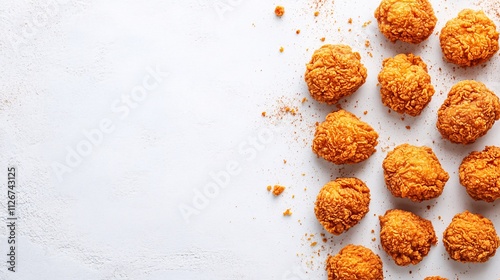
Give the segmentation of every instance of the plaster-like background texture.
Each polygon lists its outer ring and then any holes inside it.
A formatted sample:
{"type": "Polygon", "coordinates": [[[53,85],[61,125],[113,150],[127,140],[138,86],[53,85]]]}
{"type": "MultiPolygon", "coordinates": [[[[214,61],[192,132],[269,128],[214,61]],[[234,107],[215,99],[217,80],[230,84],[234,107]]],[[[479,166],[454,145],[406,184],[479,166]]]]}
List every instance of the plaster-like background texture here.
{"type": "Polygon", "coordinates": [[[465,78],[481,80],[500,95],[500,58],[498,54],[486,65],[464,70],[442,61],[437,31],[463,7],[484,8],[498,26],[499,1],[432,1],[439,20],[434,35],[421,45],[391,44],[378,32],[373,13],[379,1],[296,1],[194,0],[180,1],[10,0],[0,3],[0,216],[5,226],[7,166],[18,167],[17,273],[7,272],[7,228],[0,225],[0,279],[326,279],[323,262],[328,254],[335,254],[347,243],[364,244],[382,257],[386,279],[418,279],[437,274],[453,279],[499,279],[498,255],[485,264],[461,264],[449,260],[441,241],[442,233],[454,215],[467,209],[488,216],[500,230],[499,202],[489,204],[472,201],[458,182],[457,169],[463,157],[473,150],[482,150],[485,145],[500,145],[499,124],[472,146],[460,146],[443,141],[435,128],[436,113],[452,84],[465,78]],[[316,158],[310,147],[315,125],[336,107],[316,103],[309,95],[303,77],[305,65],[315,49],[326,43],[345,43],[359,51],[368,70],[368,81],[359,91],[340,104],[369,123],[380,133],[378,151],[368,161],[354,166],[338,167],[316,158]],[[441,198],[418,204],[392,197],[384,186],[381,163],[387,152],[402,142],[431,146],[451,177],[441,198]],[[413,52],[422,56],[428,65],[437,94],[419,118],[402,117],[381,105],[376,78],[383,59],[401,52],[413,52]],[[378,239],[378,216],[393,207],[410,209],[433,222],[439,240],[426,259],[416,266],[398,268],[381,248],[378,239]],[[321,185],[338,176],[357,176],[373,190],[370,211],[360,224],[339,237],[326,234],[327,244],[322,241],[324,231],[314,217],[313,204],[321,185]],[[266,190],[267,185],[282,184],[288,188],[280,198],[274,198],[266,190]],[[276,4],[285,5],[286,15],[279,20],[274,14],[276,4]],[[286,106],[298,110],[295,116],[283,111],[286,106]],[[282,212],[290,207],[294,215],[284,218],[282,212]]]}

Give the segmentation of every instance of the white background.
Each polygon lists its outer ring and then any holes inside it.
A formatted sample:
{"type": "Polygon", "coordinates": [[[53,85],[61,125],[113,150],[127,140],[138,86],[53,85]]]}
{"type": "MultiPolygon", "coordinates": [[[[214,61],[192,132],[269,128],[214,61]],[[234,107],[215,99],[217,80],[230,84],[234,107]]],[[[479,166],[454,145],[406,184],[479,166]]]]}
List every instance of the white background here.
{"type": "Polygon", "coordinates": [[[464,7],[483,8],[498,25],[499,1],[432,1],[438,20],[434,34],[421,45],[391,44],[379,33],[373,13],[379,1],[284,0],[280,2],[235,0],[139,1],[61,0],[57,1],[10,0],[0,3],[0,215],[5,226],[7,166],[15,165],[18,170],[17,273],[7,272],[7,227],[0,225],[0,279],[325,279],[324,262],[328,254],[335,254],[348,243],[363,244],[381,256],[386,279],[421,279],[430,275],[439,275],[453,279],[496,279],[500,278],[499,255],[484,264],[464,264],[449,260],[442,244],[442,233],[454,215],[467,209],[485,215],[500,228],[499,205],[472,201],[458,181],[458,165],[469,152],[483,149],[485,145],[500,145],[498,124],[484,137],[468,147],[443,141],[435,127],[437,110],[453,84],[464,79],[477,79],[499,94],[500,58],[498,54],[486,65],[467,69],[458,68],[442,60],[438,36],[439,30],[464,7]],[[316,157],[310,149],[315,124],[337,107],[320,104],[310,98],[302,75],[313,51],[326,43],[351,45],[360,55],[369,72],[367,82],[357,93],[341,101],[342,106],[373,126],[380,135],[377,152],[365,162],[349,166],[337,166],[316,157]],[[392,197],[384,185],[381,163],[387,152],[396,146],[405,143],[431,146],[451,176],[442,195],[434,200],[418,203],[392,197]],[[382,60],[402,52],[412,52],[423,57],[429,68],[436,94],[421,116],[414,118],[390,112],[381,103],[376,81],[382,60]],[[314,216],[314,200],[321,186],[338,176],[355,176],[365,181],[372,192],[370,211],[358,225],[339,237],[326,234],[328,241],[324,244],[320,235],[325,232],[314,216]],[[432,221],[438,236],[438,243],[419,265],[398,268],[380,247],[378,217],[391,207],[410,210],[432,221]],[[124,113],[123,100],[140,87],[154,69],[167,73],[159,76],[159,84],[124,113]],[[91,151],[79,160],[67,161],[68,154],[88,144],[85,133],[97,130],[104,119],[113,128],[90,146],[91,151]],[[224,188],[213,189],[205,201],[199,195],[228,167],[237,169],[224,188]],[[275,198],[266,191],[266,185],[280,184],[288,187],[281,197],[275,198]],[[286,7],[285,15],[280,19],[273,14],[277,3],[286,7]],[[297,109],[297,115],[286,114],[282,111],[285,106],[297,109]],[[289,207],[293,213],[291,217],[283,217],[282,212],[289,207]],[[63,174],[54,167],[68,166],[63,174]]]}

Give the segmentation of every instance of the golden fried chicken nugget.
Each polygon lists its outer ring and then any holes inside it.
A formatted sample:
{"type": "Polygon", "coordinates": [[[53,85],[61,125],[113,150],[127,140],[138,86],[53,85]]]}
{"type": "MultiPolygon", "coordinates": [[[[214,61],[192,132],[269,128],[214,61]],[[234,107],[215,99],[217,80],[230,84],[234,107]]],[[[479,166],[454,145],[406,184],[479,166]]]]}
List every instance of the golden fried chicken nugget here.
{"type": "Polygon", "coordinates": [[[466,210],[465,212],[455,215],[451,222],[444,232],[443,237],[443,242],[446,250],[451,258],[454,260],[462,262],[485,262],[491,257],[495,255],[496,251],[500,244],[500,240],[497,234],[493,224],[490,220],[478,214],[473,214],[466,210]]]}
{"type": "Polygon", "coordinates": [[[368,124],[362,121],[353,114],[344,110],[340,110],[326,115],[326,120],[317,126],[312,146],[313,152],[324,159],[337,164],[348,164],[357,163],[365,160],[369,157],[376,151],[375,147],[378,143],[378,133],[368,124]]]}
{"type": "Polygon", "coordinates": [[[462,66],[473,66],[484,62],[488,60],[498,51],[499,47],[498,41],[499,39],[499,34],[496,30],[496,24],[486,16],[483,11],[475,11],[468,9],[464,9],[458,15],[458,17],[448,21],[441,31],[440,36],[440,42],[444,57],[450,62],[462,66]]]}
{"type": "Polygon", "coordinates": [[[449,279],[438,276],[430,276],[423,279],[426,280],[447,280],[449,279]]]}
{"type": "Polygon", "coordinates": [[[384,279],[383,274],[383,266],[380,257],[371,250],[363,246],[350,244],[342,249],[336,256],[328,256],[326,263],[326,270],[328,274],[328,280],[357,280],[361,279],[380,280],[384,279]]]}
{"type": "Polygon", "coordinates": [[[475,200],[482,200],[488,202],[492,202],[500,198],[500,147],[492,146],[487,146],[482,152],[475,151],[471,152],[468,156],[464,158],[459,168],[460,183],[465,187],[468,194],[475,200]]]}
{"type": "Polygon", "coordinates": [[[401,54],[397,55],[393,58],[388,58],[383,61],[383,68],[377,77],[381,87],[380,91],[383,104],[399,113],[405,113],[414,116],[418,116],[431,100],[432,97],[435,92],[434,88],[431,83],[431,78],[427,71],[427,66],[420,57],[410,54],[401,54]]]}
{"type": "Polygon", "coordinates": [[[437,20],[431,4],[428,0],[382,0],[375,12],[375,17],[377,20],[379,29],[384,36],[391,41],[394,42],[398,40],[409,43],[417,44],[427,39],[432,33],[435,27],[437,20]]]}
{"type": "Polygon", "coordinates": [[[408,198],[415,202],[419,202],[438,197],[443,191],[445,185],[449,178],[448,174],[442,167],[438,159],[430,147],[423,146],[419,147],[407,144],[398,145],[392,152],[391,150],[383,161],[384,176],[386,185],[393,195],[397,197],[408,198]]]}
{"type": "Polygon", "coordinates": [[[314,211],[318,220],[328,232],[335,235],[339,235],[357,224],[366,214],[369,210],[370,196],[370,191],[364,182],[356,178],[339,178],[328,183],[322,187],[316,199],[314,211]]]}
{"type": "Polygon", "coordinates": [[[365,83],[367,75],[367,70],[360,60],[360,53],[352,51],[351,47],[344,45],[330,45],[328,44],[315,51],[310,61],[306,66],[305,79],[312,97],[318,101],[330,104],[335,104],[342,98],[352,94],[365,83]]]}
{"type": "Polygon", "coordinates": [[[454,85],[451,89],[446,99],[438,111],[437,127],[442,136],[454,143],[470,144],[476,141],[479,137],[484,136],[493,125],[496,120],[500,119],[500,101],[498,97],[482,83],[472,80],[464,80],[454,85]]]}
{"type": "Polygon", "coordinates": [[[432,223],[428,220],[422,218],[408,211],[393,209],[386,212],[384,216],[379,216],[380,224],[380,238],[383,249],[392,257],[397,265],[404,266],[411,264],[418,264],[427,255],[430,250],[431,245],[437,244],[437,238],[432,223]]]}

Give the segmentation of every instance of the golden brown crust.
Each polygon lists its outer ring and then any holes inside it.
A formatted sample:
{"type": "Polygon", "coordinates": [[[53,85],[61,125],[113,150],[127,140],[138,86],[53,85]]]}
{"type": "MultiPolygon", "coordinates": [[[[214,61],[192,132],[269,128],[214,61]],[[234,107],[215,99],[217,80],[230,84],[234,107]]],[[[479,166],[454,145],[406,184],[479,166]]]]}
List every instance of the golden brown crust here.
{"type": "Polygon", "coordinates": [[[367,75],[367,70],[361,62],[360,53],[352,51],[351,47],[344,45],[325,45],[315,51],[310,61],[306,66],[305,79],[312,97],[318,101],[330,104],[334,104],[344,97],[352,94],[365,83],[367,75]]]}
{"type": "Polygon", "coordinates": [[[315,204],[315,214],[318,220],[327,231],[335,235],[339,235],[355,225],[364,217],[369,210],[370,195],[370,191],[364,182],[356,178],[339,178],[330,182],[323,186],[318,195],[315,204]]]}
{"type": "Polygon", "coordinates": [[[342,249],[336,256],[328,256],[326,263],[326,268],[328,275],[328,280],[357,280],[362,279],[379,280],[383,280],[383,266],[380,257],[367,248],[362,246],[349,244],[342,249]]]}
{"type": "Polygon", "coordinates": [[[486,262],[490,257],[494,256],[497,248],[499,247],[500,241],[493,224],[490,220],[478,214],[474,214],[467,211],[456,215],[455,215],[450,224],[443,233],[443,242],[446,250],[452,259],[462,262],[486,262]]]}
{"type": "Polygon", "coordinates": [[[443,191],[445,185],[449,178],[448,174],[442,167],[438,159],[431,148],[425,146],[419,147],[406,144],[398,145],[393,151],[389,152],[383,162],[384,177],[386,185],[393,195],[397,197],[408,198],[414,201],[419,202],[438,197],[443,191]]]}
{"type": "Polygon", "coordinates": [[[405,113],[414,116],[418,116],[431,100],[432,97],[435,92],[434,88],[431,83],[431,78],[427,71],[427,65],[423,62],[421,58],[410,53],[409,55],[401,54],[397,55],[393,58],[388,58],[383,61],[383,68],[377,77],[381,87],[380,91],[383,104],[399,113],[405,113]]]}
{"type": "Polygon", "coordinates": [[[499,39],[499,34],[493,21],[486,16],[483,11],[475,11],[468,9],[464,9],[458,15],[458,17],[448,21],[441,31],[440,38],[441,48],[446,59],[451,62],[461,66],[473,66],[484,62],[488,60],[498,51],[499,47],[498,41],[499,39]]]}
{"type": "Polygon", "coordinates": [[[462,162],[459,168],[460,183],[465,187],[468,194],[475,200],[482,200],[488,202],[492,202],[500,198],[500,147],[492,146],[487,146],[482,152],[472,151],[462,162]]]}
{"type": "Polygon", "coordinates": [[[393,209],[386,212],[384,216],[379,216],[381,230],[380,231],[380,238],[383,249],[392,257],[397,265],[404,266],[411,264],[417,264],[427,255],[430,250],[431,245],[437,244],[437,238],[432,223],[428,220],[422,218],[408,211],[393,209]]]}
{"type": "Polygon", "coordinates": [[[409,43],[417,44],[427,39],[432,33],[435,27],[437,20],[431,4],[428,0],[382,0],[375,12],[375,17],[378,22],[379,29],[383,35],[391,41],[394,42],[398,40],[409,43]]]}
{"type": "Polygon", "coordinates": [[[451,89],[446,99],[438,111],[438,116],[437,127],[443,137],[455,143],[469,144],[474,142],[480,137],[486,134],[493,125],[496,120],[500,119],[500,99],[482,83],[472,80],[466,80],[457,83],[451,89]]]}
{"type": "Polygon", "coordinates": [[[426,280],[447,280],[449,279],[438,276],[430,276],[423,279],[426,280]]]}
{"type": "Polygon", "coordinates": [[[361,120],[351,113],[344,110],[339,110],[328,114],[325,121],[317,126],[312,147],[313,151],[319,156],[327,160],[336,164],[346,164],[357,163],[365,160],[369,157],[376,151],[375,147],[378,143],[378,133],[369,125],[361,120]]]}

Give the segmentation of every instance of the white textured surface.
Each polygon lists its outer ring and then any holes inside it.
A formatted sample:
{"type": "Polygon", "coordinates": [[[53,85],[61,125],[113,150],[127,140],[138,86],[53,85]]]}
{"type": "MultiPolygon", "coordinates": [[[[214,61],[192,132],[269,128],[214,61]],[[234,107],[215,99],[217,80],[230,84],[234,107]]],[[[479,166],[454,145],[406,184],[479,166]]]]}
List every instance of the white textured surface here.
{"type": "Polygon", "coordinates": [[[469,146],[453,145],[441,139],[435,127],[436,112],[454,82],[467,78],[478,79],[500,94],[498,54],[484,67],[458,69],[442,61],[437,34],[447,20],[455,16],[461,8],[484,6],[498,26],[499,1],[432,1],[439,20],[435,34],[421,45],[390,44],[380,35],[375,23],[362,27],[363,22],[371,20],[378,1],[247,1],[243,0],[135,1],[62,0],[58,1],[8,0],[0,4],[0,124],[0,216],[4,223],[6,215],[6,168],[12,164],[18,166],[18,272],[6,273],[6,226],[0,228],[0,279],[325,279],[324,259],[349,243],[363,244],[382,256],[386,279],[418,279],[437,274],[454,279],[496,279],[500,278],[499,255],[484,264],[462,264],[449,260],[441,241],[442,233],[453,215],[466,209],[484,214],[500,228],[499,205],[475,202],[467,196],[457,177],[457,170],[462,158],[473,150],[482,150],[485,145],[500,145],[498,123],[484,138],[469,146]],[[310,148],[315,123],[334,108],[311,100],[302,105],[299,100],[309,96],[303,78],[304,66],[315,49],[322,45],[321,36],[326,38],[325,43],[346,43],[359,51],[368,70],[368,83],[341,105],[372,125],[380,134],[378,152],[364,163],[340,168],[315,157],[310,148]],[[381,165],[387,151],[402,142],[431,146],[451,176],[440,198],[419,204],[393,198],[384,186],[381,165]],[[422,56],[427,63],[437,92],[429,106],[420,117],[402,119],[382,106],[376,85],[382,59],[400,52],[413,52],[422,56]],[[324,245],[319,234],[324,232],[314,216],[313,205],[316,194],[325,182],[339,176],[356,176],[367,182],[372,191],[371,210],[358,226],[338,237],[327,236],[329,241],[324,245]],[[420,265],[398,268],[379,246],[377,216],[394,207],[409,209],[433,221],[439,240],[420,265]],[[84,131],[96,129],[105,118],[112,124],[113,131],[106,133],[93,150],[59,179],[53,168],[55,163],[66,164],[67,149],[75,149],[85,140],[84,131]],[[170,74],[158,77],[160,83],[126,115],[116,107],[157,68],[170,74]],[[229,166],[236,171],[226,186],[206,201],[198,200],[197,193],[213,182],[212,177],[229,166]],[[288,187],[282,197],[274,198],[264,188],[278,183],[288,187]],[[280,20],[272,12],[277,4],[285,5],[286,15],[280,20]],[[196,206],[199,212],[186,218],[179,209],[196,206]],[[284,106],[298,108],[298,115],[294,116],[280,112],[284,106]],[[281,216],[286,207],[293,210],[291,218],[281,216]],[[316,234],[310,242],[304,234],[316,234]],[[364,47],[365,40],[370,40],[371,48],[364,47]],[[267,111],[267,119],[260,116],[262,111],[267,111]],[[316,19],[313,14],[316,9],[321,13],[316,19]]]}

